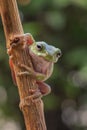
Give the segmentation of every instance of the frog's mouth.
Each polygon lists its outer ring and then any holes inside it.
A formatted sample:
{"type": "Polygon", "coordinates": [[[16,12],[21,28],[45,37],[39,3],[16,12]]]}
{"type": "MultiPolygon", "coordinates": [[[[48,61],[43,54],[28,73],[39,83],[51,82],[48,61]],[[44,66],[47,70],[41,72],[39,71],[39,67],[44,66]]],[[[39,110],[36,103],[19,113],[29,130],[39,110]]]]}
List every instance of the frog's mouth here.
{"type": "Polygon", "coordinates": [[[60,57],[57,55],[50,56],[52,55],[48,55],[45,57],[44,58],[47,62],[51,62],[56,63],[60,57]]]}

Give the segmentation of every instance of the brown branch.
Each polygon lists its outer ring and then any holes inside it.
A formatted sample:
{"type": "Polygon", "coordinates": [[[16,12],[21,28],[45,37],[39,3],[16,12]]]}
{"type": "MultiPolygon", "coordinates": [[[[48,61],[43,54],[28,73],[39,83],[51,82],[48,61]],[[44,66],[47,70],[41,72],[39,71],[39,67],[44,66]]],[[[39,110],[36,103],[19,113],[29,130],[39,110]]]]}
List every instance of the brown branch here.
{"type": "MultiPolygon", "coordinates": [[[[31,98],[31,94],[29,90],[31,89],[35,90],[38,89],[38,86],[35,85],[36,81],[32,78],[28,76],[24,76],[20,77],[17,76],[18,72],[20,72],[24,70],[24,69],[18,66],[18,63],[21,63],[31,67],[32,69],[32,64],[29,56],[28,51],[27,45],[26,45],[24,40],[27,38],[23,35],[23,29],[20,20],[17,6],[16,1],[17,0],[0,0],[0,8],[1,16],[5,33],[6,39],[7,44],[6,45],[9,50],[10,50],[10,54],[13,58],[12,59],[14,67],[18,89],[20,98],[20,101],[24,101],[22,100],[30,96],[31,98]],[[14,45],[12,48],[12,42],[13,40],[15,44],[15,48],[14,45]],[[17,39],[18,37],[18,41],[14,41],[15,38],[17,39]],[[22,39],[21,37],[22,35],[22,39]]],[[[46,130],[46,127],[44,119],[43,107],[43,103],[41,99],[40,99],[36,102],[34,102],[28,98],[26,101],[29,104],[25,106],[25,104],[22,109],[22,110],[24,117],[26,128],[28,130],[46,130]]]]}

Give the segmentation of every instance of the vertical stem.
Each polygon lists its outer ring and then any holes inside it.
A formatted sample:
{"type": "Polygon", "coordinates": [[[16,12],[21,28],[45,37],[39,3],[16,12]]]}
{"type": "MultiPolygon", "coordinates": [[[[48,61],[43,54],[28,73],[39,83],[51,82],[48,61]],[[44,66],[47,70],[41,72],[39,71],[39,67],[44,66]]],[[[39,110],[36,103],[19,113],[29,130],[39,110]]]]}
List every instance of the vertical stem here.
{"type": "MultiPolygon", "coordinates": [[[[14,35],[18,35],[23,34],[23,30],[20,19],[17,6],[16,0],[0,0],[0,8],[1,16],[3,24],[7,44],[6,45],[8,49],[10,46],[10,38],[14,37],[14,35]]],[[[43,103],[41,99],[40,98],[39,102],[35,103],[30,102],[30,106],[27,106],[22,109],[22,110],[24,117],[26,128],[28,130],[46,130],[46,127],[44,119],[43,107],[43,103]]],[[[35,89],[37,88],[35,80],[28,76],[23,76],[20,78],[16,76],[16,77],[18,88],[20,99],[21,100],[29,96],[29,89],[35,89]]],[[[27,54],[27,50],[20,47],[19,49],[14,49],[12,52],[12,54],[14,58],[13,62],[15,74],[22,70],[17,66],[18,61],[19,62],[26,65],[31,67],[32,69],[32,64],[29,55],[27,54]]]]}
{"type": "Polygon", "coordinates": [[[1,16],[4,28],[4,30],[6,38],[7,43],[9,44],[9,42],[8,41],[11,36],[17,34],[23,34],[23,30],[22,25],[21,23],[19,14],[17,6],[16,0],[0,0],[0,6],[1,16]]]}

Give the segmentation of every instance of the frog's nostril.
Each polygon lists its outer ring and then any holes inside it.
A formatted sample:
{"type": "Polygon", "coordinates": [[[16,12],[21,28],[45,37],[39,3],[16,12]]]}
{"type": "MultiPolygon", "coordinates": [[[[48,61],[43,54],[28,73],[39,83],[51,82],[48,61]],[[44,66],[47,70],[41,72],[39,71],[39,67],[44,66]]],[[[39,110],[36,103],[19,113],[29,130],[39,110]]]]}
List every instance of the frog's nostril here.
{"type": "Polygon", "coordinates": [[[59,57],[57,58],[61,57],[62,54],[61,51],[59,51],[56,53],[56,57],[59,57]]]}

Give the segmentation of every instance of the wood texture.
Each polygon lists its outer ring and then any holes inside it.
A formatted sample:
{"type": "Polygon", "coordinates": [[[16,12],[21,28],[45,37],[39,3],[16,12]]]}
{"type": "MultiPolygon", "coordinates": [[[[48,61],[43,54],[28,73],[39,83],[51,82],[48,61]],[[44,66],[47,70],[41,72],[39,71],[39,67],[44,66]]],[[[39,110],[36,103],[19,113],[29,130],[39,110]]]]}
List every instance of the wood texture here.
{"type": "MultiPolygon", "coordinates": [[[[27,47],[25,46],[23,42],[19,42],[21,43],[17,46],[18,47],[12,48],[11,54],[13,57],[12,61],[13,61],[14,68],[16,76],[16,77],[18,88],[20,99],[20,101],[27,97],[27,96],[31,96],[30,92],[29,94],[29,89],[31,89],[36,90],[38,86],[36,86],[36,82],[35,79],[30,78],[32,77],[26,76],[19,77],[18,78],[17,73],[23,71],[24,69],[19,67],[18,64],[19,63],[21,63],[31,67],[32,69],[32,64],[29,56],[28,53],[27,47]],[[21,45],[22,44],[24,45],[21,45]]],[[[6,43],[7,49],[11,48],[11,45],[10,45],[12,38],[13,40],[15,36],[23,34],[23,30],[20,19],[17,6],[16,0],[0,0],[0,9],[2,21],[6,38],[6,43]]],[[[37,102],[33,102],[29,100],[27,102],[31,103],[30,104],[30,106],[24,106],[22,110],[25,122],[26,128],[28,130],[46,130],[46,127],[44,117],[43,107],[43,103],[41,99],[40,98],[37,102]]]]}

